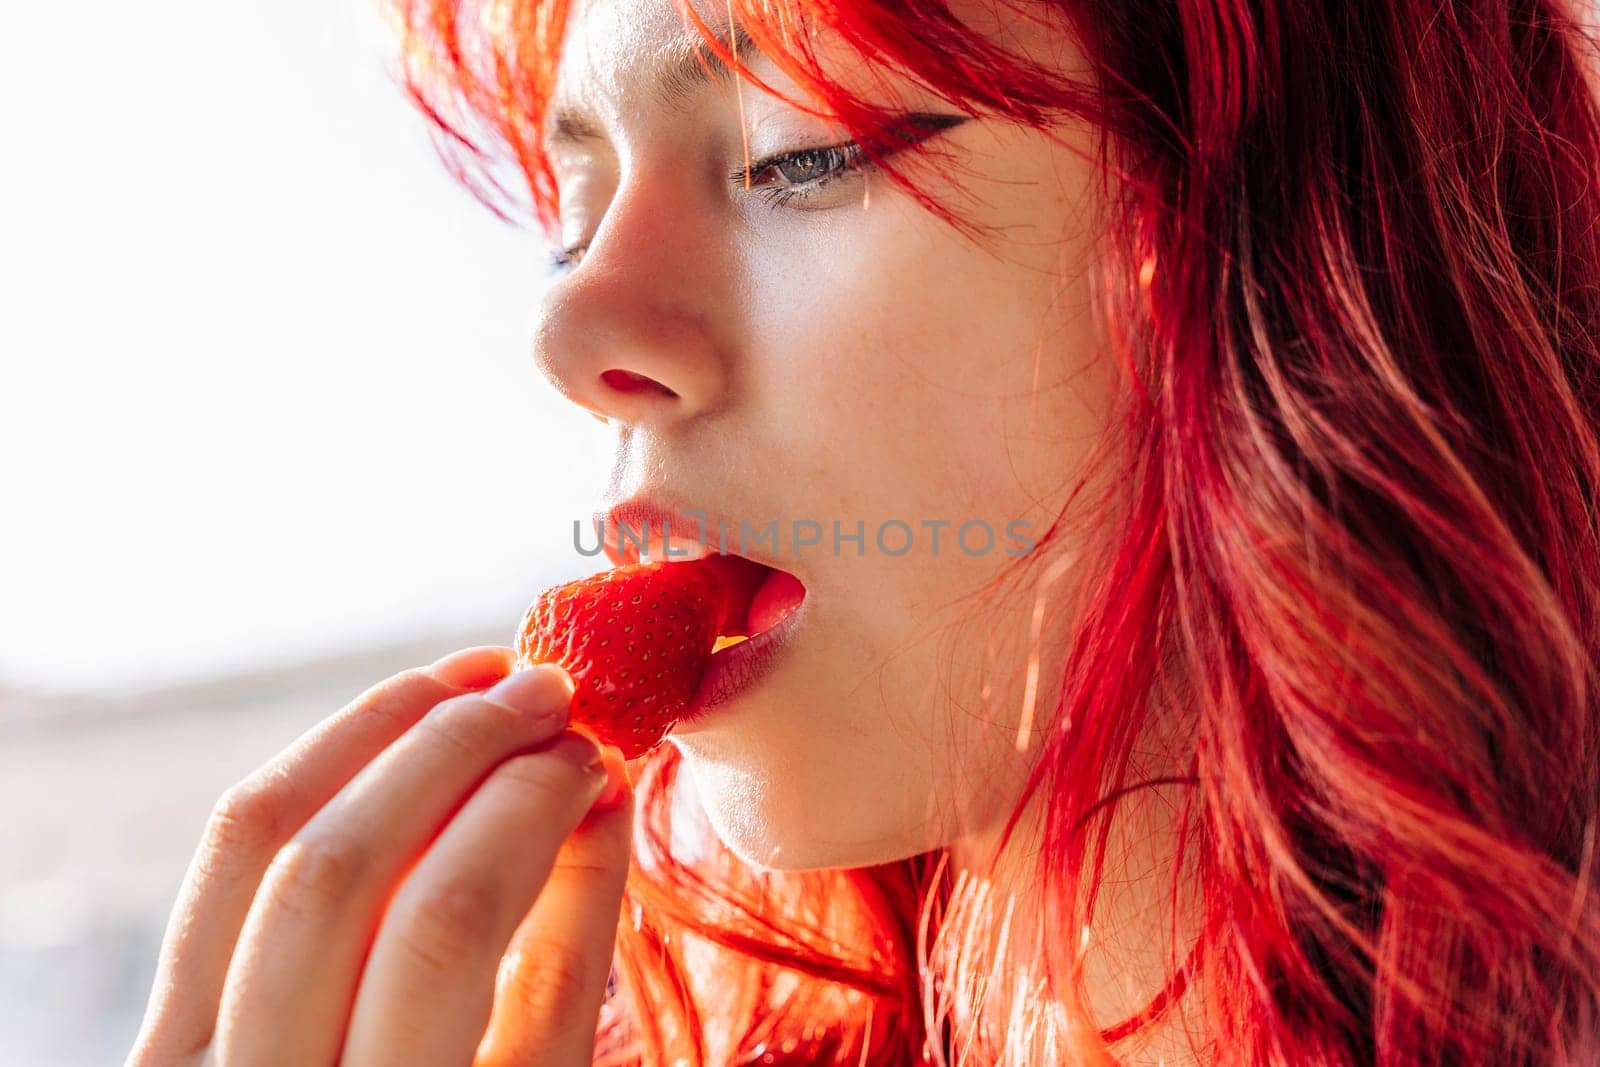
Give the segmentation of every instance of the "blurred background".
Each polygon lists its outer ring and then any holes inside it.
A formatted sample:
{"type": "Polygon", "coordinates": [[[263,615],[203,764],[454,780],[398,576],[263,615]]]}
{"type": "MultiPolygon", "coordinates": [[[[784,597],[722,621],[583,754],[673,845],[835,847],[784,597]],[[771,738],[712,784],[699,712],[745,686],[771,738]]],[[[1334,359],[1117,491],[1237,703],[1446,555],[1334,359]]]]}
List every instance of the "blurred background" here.
{"type": "Polygon", "coordinates": [[[544,584],[598,568],[572,550],[572,520],[590,515],[608,466],[606,429],[561,402],[527,355],[528,320],[545,275],[538,238],[497,221],[450,181],[391,76],[385,32],[370,0],[173,0],[160,4],[19,4],[7,14],[13,44],[0,70],[5,165],[0,210],[0,816],[0,1065],[120,1065],[139,1024],[167,914],[212,803],[225,789],[374,681],[467,644],[508,642],[524,605],[544,584]]]}

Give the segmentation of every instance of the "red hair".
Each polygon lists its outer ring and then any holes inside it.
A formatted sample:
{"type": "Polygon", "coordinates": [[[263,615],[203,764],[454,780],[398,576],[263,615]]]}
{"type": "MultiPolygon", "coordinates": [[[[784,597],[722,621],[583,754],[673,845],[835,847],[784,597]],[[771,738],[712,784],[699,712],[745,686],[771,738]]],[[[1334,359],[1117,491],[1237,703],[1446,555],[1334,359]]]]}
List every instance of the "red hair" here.
{"type": "MultiPolygon", "coordinates": [[[[1029,63],[960,24],[938,0],[732,0],[728,14],[868,151],[890,142],[895,118],[826,79],[806,41],[816,27],[933,88],[955,107],[1043,129],[1075,117],[1100,129],[1113,212],[1103,268],[1105,318],[1128,388],[1103,452],[1119,476],[1073,544],[1091,558],[1050,741],[1029,787],[1045,799],[1041,874],[1049,930],[1075,932],[1089,926],[1107,863],[1109,817],[1142,787],[1134,742],[1158,720],[1187,754],[1180,850],[1199,918],[1191,946],[1145,1012],[1084,1026],[1080,938],[1056,935],[1025,962],[1048,981],[1002,1033],[976,1023],[970,1009],[983,979],[964,948],[1000,922],[977,880],[952,881],[935,854],[872,869],[780,874],[747,868],[707,836],[686,856],[672,806],[676,756],[667,748],[642,766],[637,849],[597,1057],[602,1063],[904,1063],[1026,1061],[1043,1020],[1058,1059],[1102,1063],[1126,1052],[1186,994],[1198,1004],[1211,1058],[1236,1064],[1592,1064],[1600,1062],[1600,913],[1595,854],[1600,795],[1600,120],[1590,35],[1576,0],[1075,0],[1017,5],[1015,18],[1048,18],[1073,37],[1093,68],[1083,81],[1029,63]]],[[[564,0],[392,0],[403,17],[405,80],[458,174],[495,210],[515,215],[520,183],[531,218],[553,235],[559,198],[538,144],[566,18],[564,0]]],[[[965,224],[884,157],[881,170],[949,222],[965,224]]],[[[717,54],[734,58],[686,8],[717,54]]]]}

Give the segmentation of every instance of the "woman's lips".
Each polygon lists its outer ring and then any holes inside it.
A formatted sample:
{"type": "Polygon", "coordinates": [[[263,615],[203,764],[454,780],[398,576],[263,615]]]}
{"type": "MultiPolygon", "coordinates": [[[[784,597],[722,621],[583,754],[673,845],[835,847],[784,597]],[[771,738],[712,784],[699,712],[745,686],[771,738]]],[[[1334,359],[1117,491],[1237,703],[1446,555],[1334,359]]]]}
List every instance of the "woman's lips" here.
{"type": "Polygon", "coordinates": [[[776,626],[713,654],[678,726],[691,726],[714,709],[727,703],[770,671],[804,616],[803,606],[790,612],[776,626]]]}
{"type": "Polygon", "coordinates": [[[748,601],[743,626],[737,628],[750,635],[746,639],[722,648],[712,655],[680,724],[691,724],[709,711],[732,700],[737,694],[752,685],[771,669],[799,623],[806,594],[805,587],[795,575],[767,567],[766,573],[748,601]]]}

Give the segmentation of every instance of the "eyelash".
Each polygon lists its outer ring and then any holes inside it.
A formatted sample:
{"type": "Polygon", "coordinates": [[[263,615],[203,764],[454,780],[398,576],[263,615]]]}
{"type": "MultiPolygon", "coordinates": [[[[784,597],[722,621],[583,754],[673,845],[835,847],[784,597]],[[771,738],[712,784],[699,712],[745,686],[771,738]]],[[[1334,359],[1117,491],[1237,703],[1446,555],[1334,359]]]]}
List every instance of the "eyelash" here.
{"type": "Polygon", "coordinates": [[[552,271],[562,271],[576,266],[581,255],[587,249],[587,243],[566,248],[555,248],[550,250],[547,260],[547,268],[552,271]]]}
{"type": "MultiPolygon", "coordinates": [[[[775,209],[789,204],[799,197],[802,201],[815,195],[824,187],[845,176],[847,170],[864,171],[872,167],[871,161],[859,162],[863,153],[862,146],[853,140],[836,144],[780,153],[730,173],[729,179],[742,187],[748,185],[775,209]],[[797,162],[815,154],[838,160],[838,164],[820,177],[788,186],[754,188],[754,179],[768,170],[797,162]]],[[[917,123],[923,126],[921,138],[914,133],[901,135],[908,145],[934,133],[965,121],[963,117],[930,115],[916,117],[917,123]]],[[[553,270],[563,270],[576,266],[588,243],[552,250],[548,263],[553,270]]],[[[893,146],[891,152],[903,146],[893,146]]]]}
{"type": "Polygon", "coordinates": [[[748,186],[775,208],[791,203],[797,197],[803,200],[814,196],[822,189],[845,175],[845,169],[864,170],[871,162],[861,163],[862,147],[853,140],[837,144],[782,153],[762,160],[746,169],[740,168],[729,175],[730,180],[742,186],[748,186]],[[779,186],[756,189],[754,179],[769,170],[804,161],[812,156],[820,156],[829,161],[838,161],[820,177],[787,186],[779,186]]]}

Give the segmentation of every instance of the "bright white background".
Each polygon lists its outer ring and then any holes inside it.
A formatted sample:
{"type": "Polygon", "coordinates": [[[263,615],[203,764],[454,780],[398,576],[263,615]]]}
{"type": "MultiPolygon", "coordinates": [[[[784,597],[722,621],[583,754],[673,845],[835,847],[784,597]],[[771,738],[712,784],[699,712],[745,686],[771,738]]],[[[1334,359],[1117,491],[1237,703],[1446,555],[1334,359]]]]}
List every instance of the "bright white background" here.
{"type": "Polygon", "coordinates": [[[10,5],[0,75],[0,812],[0,1063],[82,1067],[121,1064],[142,1015],[169,909],[211,806],[222,792],[372,682],[470,642],[508,641],[525,605],[546,583],[599,568],[571,548],[571,520],[589,515],[604,479],[609,443],[604,428],[563,402],[539,376],[525,344],[544,271],[538,238],[500,223],[451,182],[386,69],[383,30],[368,0],[84,0],[10,5]]]}
{"type": "Polygon", "coordinates": [[[543,268],[537,237],[498,222],[449,179],[386,68],[384,30],[368,0],[166,0],[159,4],[85,0],[11,6],[0,73],[0,581],[0,688],[114,692],[224,674],[477,626],[513,628],[523,605],[548,578],[596,569],[571,549],[571,519],[589,514],[605,470],[605,428],[567,408],[539,376],[524,343],[543,268]]]}

